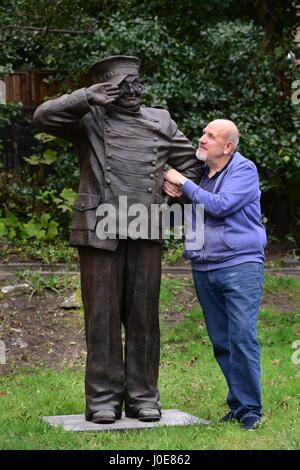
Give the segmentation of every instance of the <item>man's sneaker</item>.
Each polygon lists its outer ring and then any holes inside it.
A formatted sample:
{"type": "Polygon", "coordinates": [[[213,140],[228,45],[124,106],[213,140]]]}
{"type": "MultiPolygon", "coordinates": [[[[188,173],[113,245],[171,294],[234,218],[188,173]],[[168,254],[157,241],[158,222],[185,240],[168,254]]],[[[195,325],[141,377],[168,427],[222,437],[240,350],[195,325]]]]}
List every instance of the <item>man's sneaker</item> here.
{"type": "Polygon", "coordinates": [[[218,422],[223,423],[231,421],[235,421],[236,417],[235,419],[234,412],[232,410],[229,410],[229,412],[218,420],[220,421],[218,422]]]}
{"type": "Polygon", "coordinates": [[[261,421],[261,420],[259,417],[255,416],[249,416],[247,417],[246,417],[240,421],[242,429],[249,431],[255,430],[260,425],[261,421]]]}

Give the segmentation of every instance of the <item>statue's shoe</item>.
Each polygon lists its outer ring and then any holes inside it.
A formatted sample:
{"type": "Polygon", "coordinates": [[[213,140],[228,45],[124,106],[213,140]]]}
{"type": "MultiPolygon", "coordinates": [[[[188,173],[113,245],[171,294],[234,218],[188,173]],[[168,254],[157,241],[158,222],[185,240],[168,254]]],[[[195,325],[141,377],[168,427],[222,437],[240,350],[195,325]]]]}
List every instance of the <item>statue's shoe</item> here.
{"type": "Polygon", "coordinates": [[[97,424],[110,424],[115,422],[117,418],[116,413],[112,410],[108,410],[104,409],[94,413],[91,419],[91,421],[97,424]]]}
{"type": "Polygon", "coordinates": [[[145,422],[148,422],[159,421],[161,417],[161,413],[160,410],[151,408],[143,408],[139,410],[138,415],[138,420],[145,422]]]}

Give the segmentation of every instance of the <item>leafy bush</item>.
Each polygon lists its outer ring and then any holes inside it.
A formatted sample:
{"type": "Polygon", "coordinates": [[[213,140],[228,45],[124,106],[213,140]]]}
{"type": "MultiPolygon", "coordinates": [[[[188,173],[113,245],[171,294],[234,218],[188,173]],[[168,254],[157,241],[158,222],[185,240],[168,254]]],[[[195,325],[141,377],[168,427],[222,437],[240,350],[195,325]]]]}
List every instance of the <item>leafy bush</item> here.
{"type": "MultiPolygon", "coordinates": [[[[86,31],[86,34],[42,34],[19,30],[1,30],[2,43],[8,44],[0,59],[0,67],[11,63],[15,67],[46,68],[60,71],[60,78],[72,78],[74,87],[78,84],[80,75],[94,60],[116,54],[138,55],[142,60],[141,78],[144,83],[143,89],[144,103],[150,106],[154,104],[166,106],[183,131],[196,144],[204,126],[210,120],[220,117],[232,119],[237,123],[241,134],[239,151],[255,162],[259,169],[265,218],[271,222],[275,215],[274,200],[281,203],[289,223],[285,229],[292,231],[296,237],[299,232],[300,218],[299,205],[300,163],[298,145],[300,134],[300,106],[293,106],[290,99],[291,85],[298,72],[287,58],[287,53],[293,49],[292,35],[288,35],[292,21],[289,13],[284,23],[274,34],[274,42],[268,50],[264,45],[269,43],[267,17],[254,9],[252,13],[244,3],[232,0],[207,2],[203,5],[204,17],[199,13],[194,0],[176,1],[168,17],[157,16],[168,9],[169,2],[161,0],[153,2],[111,2],[101,9],[97,2],[66,1],[57,9],[57,2],[46,3],[34,0],[26,11],[24,0],[18,0],[7,4],[0,12],[4,25],[20,21],[14,16],[15,2],[29,22],[34,10],[37,23],[42,20],[50,27],[61,27],[86,31]],[[229,20],[229,11],[241,11],[241,19],[229,20]]],[[[34,218],[39,223],[43,214],[51,214],[51,219],[57,223],[60,236],[67,239],[73,193],[78,185],[78,168],[69,143],[40,134],[34,155],[27,159],[28,165],[21,171],[14,172],[13,177],[3,176],[0,184],[3,189],[1,199],[6,211],[14,214],[25,223],[34,218]]],[[[279,1],[274,12],[284,9],[284,2],[279,1]]],[[[252,2],[257,8],[261,2],[252,2]]]]}

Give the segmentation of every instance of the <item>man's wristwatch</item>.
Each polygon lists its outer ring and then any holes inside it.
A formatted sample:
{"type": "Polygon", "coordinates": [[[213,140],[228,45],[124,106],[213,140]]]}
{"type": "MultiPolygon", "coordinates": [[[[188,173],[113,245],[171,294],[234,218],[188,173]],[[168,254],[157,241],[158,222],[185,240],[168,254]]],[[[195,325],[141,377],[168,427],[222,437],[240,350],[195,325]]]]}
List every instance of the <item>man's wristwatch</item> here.
{"type": "Polygon", "coordinates": [[[181,190],[183,186],[188,179],[189,178],[187,178],[184,176],[182,176],[180,181],[179,184],[181,190]]]}

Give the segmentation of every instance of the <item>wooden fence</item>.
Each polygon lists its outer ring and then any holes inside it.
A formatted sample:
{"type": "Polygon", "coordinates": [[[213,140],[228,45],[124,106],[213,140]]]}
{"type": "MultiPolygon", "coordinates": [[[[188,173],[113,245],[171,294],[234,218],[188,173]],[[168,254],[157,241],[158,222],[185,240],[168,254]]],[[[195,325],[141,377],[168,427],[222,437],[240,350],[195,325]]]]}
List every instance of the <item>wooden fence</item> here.
{"type": "Polygon", "coordinates": [[[82,75],[80,85],[76,85],[70,80],[57,80],[58,75],[63,76],[62,72],[51,70],[37,70],[16,70],[4,77],[5,86],[2,90],[1,102],[22,102],[23,106],[22,113],[11,124],[5,128],[0,129],[0,138],[3,148],[0,152],[0,165],[5,169],[10,169],[15,168],[23,163],[23,157],[32,154],[32,149],[35,143],[33,136],[34,128],[32,124],[32,115],[37,106],[44,102],[47,97],[52,97],[58,94],[64,93],[66,89],[74,90],[77,88],[91,85],[93,83],[91,77],[87,75],[82,75]]]}
{"type": "Polygon", "coordinates": [[[49,72],[40,70],[31,70],[27,71],[15,71],[4,78],[6,90],[6,102],[22,102],[24,106],[34,107],[40,104],[44,101],[44,97],[55,95],[57,92],[57,85],[53,80],[47,83],[43,80],[49,78],[49,72]]]}
{"type": "MultiPolygon", "coordinates": [[[[67,86],[74,89],[71,81],[54,80],[53,77],[59,73],[59,71],[37,70],[17,70],[10,74],[6,75],[4,79],[6,91],[6,102],[22,102],[24,107],[29,107],[34,108],[43,102],[46,97],[51,97],[59,93],[63,93],[67,86]]],[[[81,86],[87,86],[92,83],[91,78],[87,75],[82,76],[80,87],[81,86]]]]}

